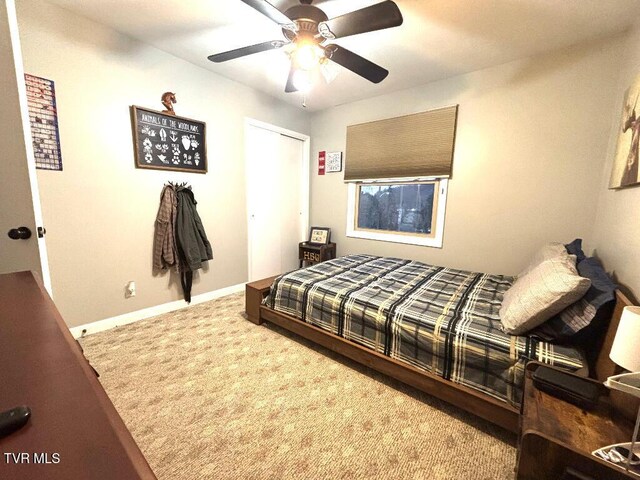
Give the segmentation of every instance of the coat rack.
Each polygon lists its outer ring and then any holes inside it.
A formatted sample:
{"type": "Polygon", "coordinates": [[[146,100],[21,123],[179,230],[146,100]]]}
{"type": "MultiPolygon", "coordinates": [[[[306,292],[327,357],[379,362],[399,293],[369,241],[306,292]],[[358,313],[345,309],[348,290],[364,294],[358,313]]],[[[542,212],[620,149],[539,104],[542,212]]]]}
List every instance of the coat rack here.
{"type": "Polygon", "coordinates": [[[186,188],[191,189],[191,186],[187,183],[189,182],[182,182],[178,183],[178,182],[169,181],[164,184],[171,186],[176,190],[179,188],[186,188]]]}

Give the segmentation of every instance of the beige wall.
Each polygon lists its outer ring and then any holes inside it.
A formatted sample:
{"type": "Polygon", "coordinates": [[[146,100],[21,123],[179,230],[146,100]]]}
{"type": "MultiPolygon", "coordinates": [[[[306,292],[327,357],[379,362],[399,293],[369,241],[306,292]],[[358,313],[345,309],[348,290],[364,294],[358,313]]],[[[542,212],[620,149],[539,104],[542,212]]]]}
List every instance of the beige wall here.
{"type": "Polygon", "coordinates": [[[548,241],[569,241],[578,236],[584,236],[587,248],[593,245],[590,236],[597,203],[597,196],[610,128],[610,119],[621,61],[620,54],[625,37],[620,36],[545,55],[518,61],[415,88],[340,106],[317,113],[312,118],[312,154],[315,159],[319,150],[336,151],[345,149],[347,125],[407,114],[458,103],[460,107],[452,179],[449,186],[443,249],[420,247],[345,237],[347,190],[340,174],[312,175],[311,224],[331,227],[339,255],[360,252],[417,259],[434,264],[493,273],[516,274],[538,246],[548,241]]]}
{"type": "Polygon", "coordinates": [[[194,280],[193,295],[241,283],[247,279],[247,245],[243,143],[243,123],[246,116],[308,134],[308,119],[303,111],[193,65],[47,3],[22,0],[18,2],[18,16],[26,72],[54,80],[56,84],[64,172],[38,171],[54,292],[54,300],[69,325],[75,326],[179,299],[181,291],[168,275],[152,277],[152,243],[154,222],[163,183],[170,180],[191,182],[198,203],[198,209],[214,249],[214,260],[194,280]],[[177,93],[177,113],[207,122],[209,172],[206,176],[134,169],[129,107],[133,104],[160,109],[159,96],[168,89],[177,93]],[[124,285],[129,280],[137,281],[137,297],[124,299],[124,285]]]}
{"type": "Polygon", "coordinates": [[[640,298],[640,262],[637,257],[640,250],[640,186],[617,190],[609,190],[608,187],[621,119],[625,92],[640,73],[640,22],[636,29],[632,31],[619,53],[623,59],[622,70],[615,92],[615,107],[610,118],[609,131],[609,146],[606,157],[607,160],[602,171],[598,210],[592,234],[594,251],[602,260],[606,268],[613,273],[617,282],[628,288],[636,299],[640,298]]]}

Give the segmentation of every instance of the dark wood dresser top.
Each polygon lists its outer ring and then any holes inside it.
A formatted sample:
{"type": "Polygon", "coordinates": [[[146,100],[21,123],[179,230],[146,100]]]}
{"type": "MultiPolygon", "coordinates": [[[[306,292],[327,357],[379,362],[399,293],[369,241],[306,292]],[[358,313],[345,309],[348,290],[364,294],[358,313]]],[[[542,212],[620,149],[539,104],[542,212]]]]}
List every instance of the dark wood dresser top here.
{"type": "Polygon", "coordinates": [[[134,440],[106,394],[41,283],[30,271],[0,275],[0,412],[23,404],[29,406],[32,412],[30,420],[24,428],[0,440],[0,479],[119,479],[152,479],[156,478],[134,440]],[[29,463],[16,464],[6,453],[29,453],[29,463]],[[39,454],[41,462],[45,457],[50,463],[34,463],[34,454],[39,454]],[[55,453],[59,455],[59,463],[53,463],[55,453]]]}
{"type": "Polygon", "coordinates": [[[632,436],[633,424],[620,416],[606,400],[606,396],[594,409],[588,411],[541,391],[534,387],[531,380],[534,364],[526,370],[526,383],[523,413],[523,429],[543,432],[553,437],[566,446],[589,453],[600,447],[615,443],[630,441],[632,436]]]}
{"type": "MultiPolygon", "coordinates": [[[[532,380],[532,374],[541,364],[531,361],[526,368],[518,468],[517,479],[522,480],[561,478],[567,468],[572,468],[589,478],[612,480],[638,478],[590,454],[594,450],[608,445],[630,441],[632,436],[633,423],[619,414],[609,401],[608,396],[603,396],[595,408],[586,410],[537,389],[532,380]]],[[[597,384],[594,380],[584,379],[597,384]]],[[[609,392],[603,388],[603,392],[609,392]]]]}

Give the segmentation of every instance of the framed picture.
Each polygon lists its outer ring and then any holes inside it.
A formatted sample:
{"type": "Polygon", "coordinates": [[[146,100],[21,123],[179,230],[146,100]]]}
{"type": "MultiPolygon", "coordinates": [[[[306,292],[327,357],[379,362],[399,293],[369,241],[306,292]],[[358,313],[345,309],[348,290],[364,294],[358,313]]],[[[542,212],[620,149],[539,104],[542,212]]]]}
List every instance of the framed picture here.
{"type": "Polygon", "coordinates": [[[342,152],[328,152],[326,159],[326,173],[338,172],[342,172],[342,152]]]}
{"type": "Polygon", "coordinates": [[[55,86],[54,81],[28,74],[25,74],[25,78],[31,131],[36,169],[63,171],[58,124],[55,86]]]}
{"type": "Polygon", "coordinates": [[[157,111],[131,105],[132,128],[133,132],[135,163],[137,168],[144,168],[199,173],[207,174],[206,137],[206,123],[178,116],[165,114],[157,111]]]}
{"type": "Polygon", "coordinates": [[[639,163],[640,125],[639,96],[640,98],[640,76],[638,76],[626,92],[620,126],[618,133],[617,148],[613,164],[610,181],[609,188],[616,189],[631,186],[640,183],[639,163]]]}
{"type": "Polygon", "coordinates": [[[308,243],[316,245],[326,245],[330,243],[330,228],[322,227],[311,227],[309,239],[308,243]]]}

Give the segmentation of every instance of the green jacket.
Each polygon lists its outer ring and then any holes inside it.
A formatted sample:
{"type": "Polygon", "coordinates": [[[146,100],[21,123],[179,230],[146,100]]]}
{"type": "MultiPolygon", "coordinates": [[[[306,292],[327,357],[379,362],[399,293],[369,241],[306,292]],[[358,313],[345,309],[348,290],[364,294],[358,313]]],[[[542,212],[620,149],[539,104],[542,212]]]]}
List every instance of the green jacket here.
{"type": "Polygon", "coordinates": [[[180,268],[186,270],[193,271],[202,268],[202,263],[212,259],[213,255],[211,244],[208,240],[201,220],[196,209],[196,202],[193,192],[188,188],[181,187],[176,190],[177,203],[176,224],[175,233],[180,259],[180,268]]]}

